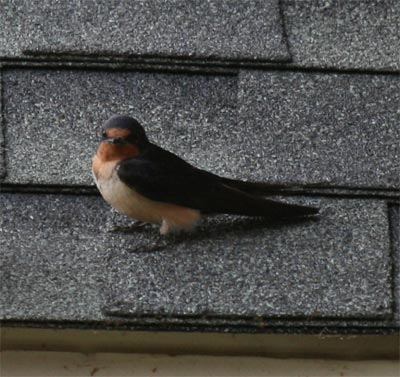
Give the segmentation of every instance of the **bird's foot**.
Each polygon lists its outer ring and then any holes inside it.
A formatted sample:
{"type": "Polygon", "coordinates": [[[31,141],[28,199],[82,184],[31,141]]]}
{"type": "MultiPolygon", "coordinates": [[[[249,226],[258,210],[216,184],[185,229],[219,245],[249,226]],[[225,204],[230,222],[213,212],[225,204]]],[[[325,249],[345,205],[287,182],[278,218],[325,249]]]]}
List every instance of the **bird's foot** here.
{"type": "Polygon", "coordinates": [[[112,227],[109,231],[111,233],[119,232],[124,233],[128,233],[143,230],[148,224],[148,223],[140,221],[137,221],[132,224],[128,226],[116,226],[112,227]]]}

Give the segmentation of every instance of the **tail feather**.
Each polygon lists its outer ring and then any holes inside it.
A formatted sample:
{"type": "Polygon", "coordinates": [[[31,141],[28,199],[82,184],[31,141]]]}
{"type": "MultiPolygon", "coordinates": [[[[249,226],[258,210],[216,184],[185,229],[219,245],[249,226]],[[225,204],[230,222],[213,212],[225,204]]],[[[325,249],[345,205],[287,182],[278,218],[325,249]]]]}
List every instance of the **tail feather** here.
{"type": "Polygon", "coordinates": [[[224,200],[219,201],[218,205],[213,208],[222,213],[269,218],[272,220],[305,217],[317,215],[319,211],[318,208],[294,204],[290,204],[268,199],[244,192],[236,188],[223,184],[225,193],[223,193],[224,200]]]}

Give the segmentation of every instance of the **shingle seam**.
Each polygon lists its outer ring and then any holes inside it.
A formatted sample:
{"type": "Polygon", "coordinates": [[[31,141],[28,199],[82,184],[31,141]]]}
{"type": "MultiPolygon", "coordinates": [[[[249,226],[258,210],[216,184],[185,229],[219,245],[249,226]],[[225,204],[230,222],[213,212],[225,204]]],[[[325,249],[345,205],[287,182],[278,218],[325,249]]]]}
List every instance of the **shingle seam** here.
{"type": "MultiPolygon", "coordinates": [[[[299,196],[328,198],[345,199],[372,199],[370,200],[383,199],[395,203],[400,202],[400,192],[396,190],[384,189],[376,189],[372,188],[366,189],[345,187],[343,188],[334,187],[318,190],[308,190],[306,185],[294,190],[289,188],[280,190],[271,190],[270,195],[289,196],[299,196]]],[[[95,186],[85,186],[36,184],[22,184],[6,182],[2,184],[2,192],[13,193],[57,194],[84,195],[101,195],[95,186]]]]}
{"type": "MultiPolygon", "coordinates": [[[[5,123],[3,111],[4,109],[4,97],[3,93],[4,89],[3,76],[3,66],[0,61],[0,181],[4,179],[6,175],[7,168],[6,167],[6,146],[5,123]]],[[[0,192],[2,187],[0,185],[0,192]]]]}
{"type": "Polygon", "coordinates": [[[287,23],[284,11],[284,8],[282,0],[278,0],[278,9],[282,31],[283,42],[286,48],[286,50],[288,57],[288,61],[291,62],[293,61],[293,58],[290,46],[289,37],[287,30],[287,23]]]}
{"type": "Polygon", "coordinates": [[[288,327],[284,326],[268,327],[262,328],[251,326],[229,326],[193,325],[181,324],[183,325],[161,323],[148,325],[146,324],[115,322],[113,325],[110,321],[99,322],[75,321],[50,321],[0,320],[0,324],[4,327],[17,328],[30,328],[83,329],[127,330],[159,331],[168,332],[172,331],[191,332],[222,332],[256,334],[264,333],[279,334],[302,334],[333,335],[337,334],[339,335],[346,334],[350,335],[367,334],[387,335],[394,334],[398,334],[399,328],[395,326],[389,327],[384,327],[374,326],[365,328],[354,326],[342,326],[329,327],[325,326],[311,327],[304,325],[292,326],[288,327]]]}
{"type": "Polygon", "coordinates": [[[388,206],[389,230],[390,238],[390,253],[392,261],[392,276],[393,306],[393,312],[395,317],[396,318],[400,327],[400,258],[400,205],[398,204],[389,203],[388,206]]]}
{"type": "MultiPolygon", "coordinates": [[[[211,321],[239,320],[252,322],[254,327],[262,327],[271,325],[270,321],[274,320],[281,322],[287,321],[292,322],[301,322],[306,320],[311,325],[313,322],[317,323],[323,321],[328,323],[324,326],[328,326],[329,322],[337,323],[338,319],[332,316],[311,317],[299,315],[287,316],[272,315],[259,317],[255,320],[253,316],[219,315],[210,315],[210,316],[201,314],[199,315],[183,315],[165,316],[158,313],[152,314],[143,314],[139,313],[131,314],[123,309],[114,309],[111,307],[102,307],[102,313],[111,317],[118,317],[122,319],[129,318],[146,319],[155,320],[153,319],[180,320],[187,320],[185,319],[197,320],[201,319],[211,321]]],[[[383,314],[378,316],[363,317],[360,321],[368,323],[370,321],[376,323],[377,321],[385,323],[387,321],[393,318],[391,314],[383,314]]],[[[347,322],[356,321],[360,313],[355,313],[354,315],[341,317],[341,322],[347,322]]]]}
{"type": "Polygon", "coordinates": [[[44,61],[40,60],[32,62],[21,61],[5,62],[1,62],[4,71],[16,69],[25,70],[42,70],[46,69],[50,71],[61,71],[65,70],[84,71],[123,73],[129,72],[134,73],[158,73],[173,74],[175,73],[199,75],[205,75],[238,76],[239,70],[214,67],[210,67],[194,66],[179,65],[174,64],[166,65],[154,64],[145,62],[125,64],[121,64],[118,62],[106,62],[104,63],[96,61],[89,62],[85,61],[44,61]]]}
{"type": "Polygon", "coordinates": [[[26,319],[16,318],[4,318],[0,319],[0,323],[5,324],[39,324],[43,323],[50,324],[55,324],[59,323],[67,325],[70,324],[98,326],[106,326],[119,328],[130,326],[145,326],[149,327],[156,326],[162,327],[163,325],[185,327],[210,327],[219,328],[223,327],[232,328],[251,328],[257,330],[284,328],[300,328],[319,329],[324,328],[328,329],[337,328],[356,328],[360,329],[385,328],[399,328],[399,324],[389,320],[370,320],[366,319],[360,320],[341,320],[309,320],[302,318],[299,320],[281,320],[266,318],[252,321],[248,319],[234,320],[227,322],[230,319],[219,318],[211,319],[199,317],[183,318],[155,316],[153,317],[113,317],[109,316],[98,320],[78,319],[74,320],[66,319],[54,320],[56,319],[38,319],[30,318],[26,319]]]}
{"type": "Polygon", "coordinates": [[[346,68],[336,68],[332,66],[320,67],[313,66],[305,67],[295,63],[286,63],[258,62],[251,60],[234,61],[232,60],[212,60],[200,59],[196,60],[174,59],[167,58],[163,59],[146,59],[138,58],[134,60],[101,55],[74,56],[59,54],[49,54],[47,55],[36,55],[30,59],[24,58],[0,58],[4,66],[9,67],[13,67],[26,66],[34,68],[35,66],[44,67],[55,66],[58,68],[65,66],[69,68],[79,67],[83,64],[89,69],[97,67],[103,67],[115,70],[122,69],[134,69],[139,65],[146,65],[147,69],[164,69],[169,70],[174,68],[178,70],[187,69],[206,69],[213,70],[217,69],[226,70],[230,72],[242,69],[276,70],[302,72],[310,72],[332,74],[338,74],[342,73],[353,74],[396,75],[400,73],[399,69],[382,69],[378,68],[374,69],[346,68]]]}
{"type": "Polygon", "coordinates": [[[261,317],[257,319],[252,318],[206,317],[201,316],[177,317],[172,317],[158,315],[150,316],[123,316],[112,315],[97,319],[72,319],[36,318],[20,318],[16,317],[0,318],[0,324],[14,324],[53,323],[86,325],[99,326],[103,327],[107,325],[120,328],[126,326],[167,326],[207,327],[252,328],[257,330],[283,328],[307,328],[311,329],[320,328],[356,328],[360,329],[385,328],[400,328],[400,323],[390,318],[374,319],[370,319],[366,318],[361,320],[344,318],[343,320],[324,318],[319,319],[295,318],[280,319],[267,317],[261,317]]]}
{"type": "Polygon", "coordinates": [[[3,57],[4,59],[11,60],[30,60],[39,57],[54,57],[76,59],[84,59],[101,58],[109,60],[117,59],[123,61],[129,61],[133,59],[138,60],[168,61],[189,62],[225,62],[238,63],[252,61],[262,64],[281,64],[290,63],[291,59],[289,58],[277,61],[269,60],[263,60],[247,57],[239,58],[235,58],[212,56],[206,56],[190,57],[177,55],[155,54],[120,54],[105,50],[90,51],[74,50],[47,50],[45,49],[37,50],[26,49],[22,51],[23,56],[19,57],[3,57]]]}
{"type": "Polygon", "coordinates": [[[20,318],[16,316],[5,318],[0,318],[0,324],[15,323],[39,323],[84,324],[96,326],[102,326],[109,325],[114,327],[133,326],[160,326],[167,325],[171,326],[210,327],[228,327],[233,328],[244,327],[262,330],[268,328],[295,328],[304,327],[312,329],[315,328],[357,328],[361,329],[374,328],[400,328],[400,324],[395,322],[390,317],[382,318],[365,318],[358,320],[355,318],[344,318],[340,320],[332,318],[313,318],[311,319],[303,317],[293,318],[289,317],[281,319],[270,317],[262,317],[255,319],[251,317],[213,317],[195,316],[181,317],[157,315],[150,316],[116,315],[107,315],[100,319],[59,319],[40,317],[42,318],[20,318]]]}

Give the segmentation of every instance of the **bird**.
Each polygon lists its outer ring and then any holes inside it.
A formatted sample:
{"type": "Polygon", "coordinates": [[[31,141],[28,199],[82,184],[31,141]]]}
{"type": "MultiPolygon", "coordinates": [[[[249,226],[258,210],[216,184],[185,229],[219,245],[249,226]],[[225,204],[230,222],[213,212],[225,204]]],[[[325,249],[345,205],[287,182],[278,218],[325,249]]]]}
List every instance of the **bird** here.
{"type": "Polygon", "coordinates": [[[318,208],[281,202],[265,198],[265,191],[272,186],[261,182],[251,182],[223,177],[195,167],[176,155],[149,141],[144,128],[136,119],[125,115],[114,115],[105,122],[101,131],[101,139],[96,153],[92,161],[92,172],[97,186],[103,198],[117,211],[141,223],[159,224],[161,236],[182,231],[189,231],[197,225],[202,216],[213,214],[227,214],[266,218],[271,221],[312,217],[318,214],[318,208]]]}

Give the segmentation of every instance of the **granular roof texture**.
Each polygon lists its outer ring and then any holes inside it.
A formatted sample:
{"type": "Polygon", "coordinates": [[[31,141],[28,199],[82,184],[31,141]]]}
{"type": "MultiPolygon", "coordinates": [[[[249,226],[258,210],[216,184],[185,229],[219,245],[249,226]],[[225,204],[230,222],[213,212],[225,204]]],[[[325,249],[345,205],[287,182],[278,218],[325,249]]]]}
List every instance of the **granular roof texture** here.
{"type": "Polygon", "coordinates": [[[396,1],[331,1],[321,2],[298,0],[195,1],[79,2],[5,0],[0,13],[0,252],[0,319],[12,325],[124,327],[156,330],[163,329],[270,332],[397,332],[400,325],[399,269],[400,133],[400,8],[396,1]],[[148,252],[148,246],[157,236],[157,228],[149,226],[131,233],[114,230],[116,226],[127,226],[131,222],[111,209],[98,194],[91,175],[91,159],[96,150],[101,124],[112,114],[129,114],[142,122],[151,140],[197,166],[227,177],[264,181],[284,186],[270,194],[280,200],[321,207],[319,219],[299,222],[272,222],[225,215],[204,218],[195,232],[168,238],[164,250],[148,252]]]}
{"type": "Polygon", "coordinates": [[[384,70],[396,72],[400,71],[400,33],[398,25],[400,24],[400,7],[397,0],[341,1],[337,0],[320,2],[311,0],[281,0],[290,49],[293,61],[295,65],[322,68],[384,70]]]}
{"type": "Polygon", "coordinates": [[[3,43],[4,55],[17,56],[25,51],[36,52],[44,51],[101,55],[101,54],[194,57],[226,59],[251,59],[271,61],[284,61],[290,58],[286,42],[278,0],[244,0],[240,1],[218,0],[198,0],[190,1],[170,0],[120,1],[116,3],[104,0],[93,2],[71,1],[67,3],[50,1],[23,1],[6,1],[3,17],[4,26],[0,39],[3,43]]]}

